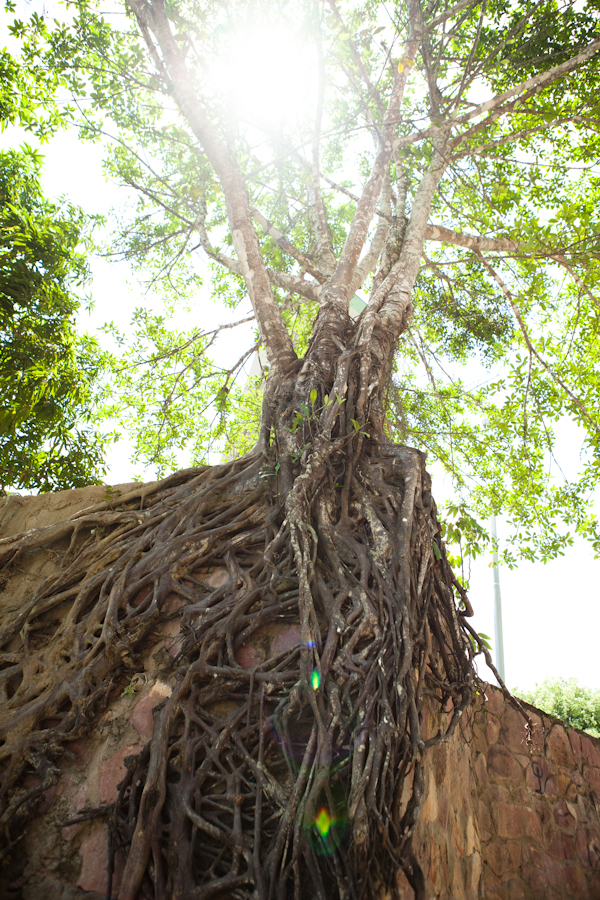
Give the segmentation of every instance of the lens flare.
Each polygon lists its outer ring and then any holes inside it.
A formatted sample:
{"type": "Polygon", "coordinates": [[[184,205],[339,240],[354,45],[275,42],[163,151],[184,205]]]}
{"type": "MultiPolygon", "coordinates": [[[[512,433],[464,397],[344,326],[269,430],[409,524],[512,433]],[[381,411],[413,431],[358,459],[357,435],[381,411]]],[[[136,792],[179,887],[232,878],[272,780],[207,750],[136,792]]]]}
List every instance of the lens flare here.
{"type": "Polygon", "coordinates": [[[316,820],[316,827],[322,837],[326,838],[333,822],[326,807],[322,806],[318,814],[316,820]]]}
{"type": "Polygon", "coordinates": [[[311,675],[311,684],[314,691],[318,690],[321,682],[321,678],[320,674],[317,669],[314,669],[311,675]]]}
{"type": "Polygon", "coordinates": [[[306,819],[303,826],[308,839],[315,852],[321,856],[329,855],[335,852],[342,842],[347,826],[348,814],[346,793],[340,781],[332,775],[327,790],[322,792],[319,800],[313,808],[318,810],[312,819],[306,819]]]}

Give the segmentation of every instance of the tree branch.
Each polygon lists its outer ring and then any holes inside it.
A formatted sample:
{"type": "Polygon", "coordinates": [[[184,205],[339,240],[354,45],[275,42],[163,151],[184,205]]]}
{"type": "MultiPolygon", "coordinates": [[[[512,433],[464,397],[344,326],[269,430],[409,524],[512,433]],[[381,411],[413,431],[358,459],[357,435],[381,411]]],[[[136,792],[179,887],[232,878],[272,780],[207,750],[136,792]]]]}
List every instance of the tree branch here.
{"type": "Polygon", "coordinates": [[[427,224],[425,235],[425,240],[452,244],[474,250],[486,250],[502,252],[518,252],[522,242],[506,238],[492,238],[457,232],[440,225],[427,224]]]}
{"type": "Polygon", "coordinates": [[[128,0],[152,54],[156,59],[157,49],[149,32],[153,34],[162,57],[158,62],[161,74],[168,79],[175,101],[204,150],[219,179],[225,196],[229,223],[240,266],[259,326],[263,343],[272,367],[285,366],[297,358],[273,293],[252,220],[248,195],[241,175],[228,150],[213,128],[198,97],[185,61],[185,56],[173,36],[163,0],[156,0],[151,4],[143,0],[128,0]]]}
{"type": "Polygon", "coordinates": [[[554,254],[549,257],[559,263],[571,275],[573,279],[592,301],[596,307],[600,310],[600,302],[596,297],[591,290],[580,277],[562,254],[554,254]]]}
{"type": "MultiPolygon", "coordinates": [[[[552,83],[592,57],[600,48],[600,37],[589,44],[586,49],[570,59],[515,86],[507,91],[488,100],[461,116],[451,118],[439,125],[433,125],[423,131],[397,138],[395,142],[395,147],[401,147],[410,145],[427,138],[450,130],[458,125],[464,124],[485,113],[496,109],[509,101],[519,99],[519,95],[528,91],[532,88],[542,89],[552,83]]],[[[452,141],[454,145],[464,138],[462,134],[452,141]]]]}
{"type": "Polygon", "coordinates": [[[508,300],[529,352],[536,358],[541,365],[574,403],[594,430],[600,434],[600,427],[588,412],[584,404],[572,392],[560,377],[535,348],[530,338],[518,306],[515,301],[512,293],[501,277],[487,261],[479,251],[474,251],[482,264],[492,276],[508,300]]]}
{"type": "MultiPolygon", "coordinates": [[[[375,213],[377,203],[395,145],[395,134],[405,87],[410,67],[404,66],[401,72],[396,72],[390,98],[380,132],[380,149],[376,156],[369,178],[358,201],[353,221],[346,239],[337,268],[327,288],[328,299],[347,307],[349,300],[349,287],[373,217],[375,213]]],[[[410,20],[410,34],[404,46],[403,59],[414,59],[420,44],[423,30],[420,11],[416,0],[408,0],[410,20]]]]}
{"type": "Polygon", "coordinates": [[[266,233],[275,240],[279,247],[287,254],[298,261],[306,271],[310,274],[321,284],[326,281],[326,277],[305,254],[300,251],[268,220],[255,208],[251,209],[253,218],[257,221],[266,233]]]}
{"type": "MultiPolygon", "coordinates": [[[[320,302],[320,286],[306,281],[302,278],[294,276],[284,272],[267,268],[266,272],[270,283],[285,290],[289,293],[298,294],[313,302],[320,302]]],[[[196,225],[200,238],[200,244],[209,257],[222,265],[234,274],[242,277],[243,273],[241,265],[239,261],[214,249],[210,243],[204,222],[206,213],[206,207],[205,200],[200,200],[200,213],[196,225]]]]}

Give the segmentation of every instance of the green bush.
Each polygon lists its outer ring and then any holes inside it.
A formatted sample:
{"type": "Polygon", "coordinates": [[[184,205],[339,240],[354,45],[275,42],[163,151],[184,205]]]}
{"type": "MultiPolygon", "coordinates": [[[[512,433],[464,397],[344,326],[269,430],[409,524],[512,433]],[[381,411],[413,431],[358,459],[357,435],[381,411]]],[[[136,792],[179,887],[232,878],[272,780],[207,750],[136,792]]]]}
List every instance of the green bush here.
{"type": "Polygon", "coordinates": [[[596,737],[600,737],[600,690],[595,691],[582,685],[574,678],[567,679],[561,678],[547,678],[541,684],[537,684],[533,690],[525,692],[516,687],[513,692],[517,696],[547,713],[563,720],[570,726],[586,732],[596,737]]]}

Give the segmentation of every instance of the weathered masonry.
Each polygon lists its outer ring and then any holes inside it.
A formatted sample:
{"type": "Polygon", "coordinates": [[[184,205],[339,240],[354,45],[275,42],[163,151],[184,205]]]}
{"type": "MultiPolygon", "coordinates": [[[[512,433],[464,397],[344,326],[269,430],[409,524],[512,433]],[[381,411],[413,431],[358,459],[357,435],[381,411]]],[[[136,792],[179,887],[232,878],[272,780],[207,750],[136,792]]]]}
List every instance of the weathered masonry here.
{"type": "MultiPolygon", "coordinates": [[[[533,748],[527,747],[522,719],[495,688],[491,688],[469,712],[449,743],[432,749],[426,760],[425,800],[414,846],[427,880],[428,898],[439,900],[562,900],[570,898],[600,899],[600,741],[574,730],[532,708],[535,730],[533,748]]],[[[80,900],[106,896],[108,854],[107,827],[102,817],[65,826],[85,810],[112,804],[126,769],[126,758],[139,752],[153,734],[153,712],[172,691],[167,666],[179,649],[181,615],[174,601],[170,620],[162,624],[145,656],[143,669],[127,684],[115,691],[92,736],[71,743],[56,784],[43,796],[36,819],[0,875],[0,898],[80,900]]],[[[57,522],[104,498],[103,486],[31,497],[10,497],[0,501],[0,538],[57,522]]],[[[29,591],[56,568],[57,558],[54,546],[51,552],[41,548],[22,558],[2,587],[0,602],[5,612],[18,609],[29,591]]],[[[238,663],[247,668],[299,640],[299,631],[290,625],[266,628],[238,650],[238,663]]],[[[202,575],[217,586],[225,573],[217,568],[202,575]]],[[[403,876],[399,877],[400,896],[409,900],[413,894],[403,876]]],[[[428,709],[425,736],[434,731],[436,711],[428,709]]],[[[118,896],[120,864],[118,854],[112,894],[118,896]]]]}

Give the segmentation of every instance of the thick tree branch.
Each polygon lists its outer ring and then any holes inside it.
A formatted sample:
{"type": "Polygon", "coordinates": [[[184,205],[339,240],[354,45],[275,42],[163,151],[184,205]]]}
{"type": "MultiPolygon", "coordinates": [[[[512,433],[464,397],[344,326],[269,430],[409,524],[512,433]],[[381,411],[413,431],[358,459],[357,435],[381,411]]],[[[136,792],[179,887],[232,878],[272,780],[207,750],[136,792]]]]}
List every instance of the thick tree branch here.
{"type": "MultiPolygon", "coordinates": [[[[267,268],[266,272],[270,283],[290,293],[298,294],[313,302],[320,302],[320,286],[284,272],[267,268]]],[[[203,199],[200,203],[200,213],[196,225],[200,238],[200,245],[208,256],[238,276],[243,277],[242,267],[239,261],[213,248],[210,242],[204,222],[206,209],[203,199]]]]}
{"type": "Polygon", "coordinates": [[[596,307],[600,310],[600,300],[597,298],[562,254],[553,254],[549,257],[556,261],[566,270],[581,289],[592,301],[596,307]]]}
{"type": "Polygon", "coordinates": [[[327,218],[326,210],[322,195],[320,183],[320,149],[322,122],[325,96],[325,86],[326,72],[320,30],[320,16],[319,3],[315,0],[313,5],[318,23],[316,38],[316,46],[318,57],[318,94],[314,120],[312,154],[312,162],[309,179],[307,185],[317,248],[317,254],[321,267],[328,277],[334,272],[337,262],[333,249],[327,218]]]}
{"type": "MultiPolygon", "coordinates": [[[[242,177],[226,147],[213,128],[199,100],[185,61],[185,55],[175,40],[165,11],[164,0],[153,0],[152,5],[143,0],[129,0],[129,4],[141,26],[145,27],[144,36],[147,43],[152,40],[148,31],[153,34],[162,57],[161,75],[168,79],[175,101],[204,150],[220,181],[225,196],[231,233],[241,269],[259,326],[264,346],[272,367],[289,365],[296,355],[271,288],[271,284],[263,261],[257,236],[253,226],[248,195],[242,177]]],[[[151,51],[156,55],[156,47],[152,43],[151,51]]]]}
{"type": "MultiPolygon", "coordinates": [[[[373,164],[369,178],[359,199],[353,220],[336,270],[326,290],[329,299],[347,307],[349,300],[349,287],[373,217],[376,211],[376,206],[395,145],[394,138],[407,79],[410,68],[406,66],[400,71],[396,72],[390,97],[380,133],[380,149],[373,164]]],[[[422,35],[422,23],[419,9],[415,0],[409,0],[410,33],[403,52],[403,59],[414,59],[420,44],[422,35]]]]}
{"type": "MultiPolygon", "coordinates": [[[[358,263],[351,284],[349,293],[351,298],[360,288],[370,273],[374,271],[385,245],[390,230],[395,224],[393,218],[391,227],[388,218],[381,217],[368,250],[358,263]]],[[[380,205],[385,207],[389,206],[391,195],[389,173],[383,185],[380,205]]]]}
{"type": "Polygon", "coordinates": [[[306,271],[310,274],[321,284],[326,281],[326,277],[305,254],[300,251],[268,220],[257,209],[253,208],[251,209],[253,217],[260,225],[267,234],[275,240],[278,245],[285,253],[298,261],[306,271]]]}
{"type": "MultiPolygon", "coordinates": [[[[407,146],[452,129],[459,125],[464,124],[485,113],[495,110],[508,102],[519,98],[523,94],[534,88],[541,90],[587,61],[600,49],[600,37],[589,44],[587,48],[575,56],[558,65],[527,80],[477,106],[469,112],[457,117],[453,117],[438,125],[433,125],[423,131],[398,138],[395,142],[396,147],[407,146]]],[[[464,135],[460,135],[452,141],[454,146],[462,140],[464,136],[468,136],[469,132],[464,135]]]]}
{"type": "Polygon", "coordinates": [[[460,0],[460,2],[451,7],[435,18],[427,25],[426,33],[430,32],[436,27],[463,10],[468,7],[478,5],[479,0],[460,0]]]}
{"type": "Polygon", "coordinates": [[[428,224],[425,231],[425,240],[451,244],[474,250],[485,250],[503,252],[518,252],[522,242],[506,238],[492,238],[456,232],[443,226],[428,224]]]}

